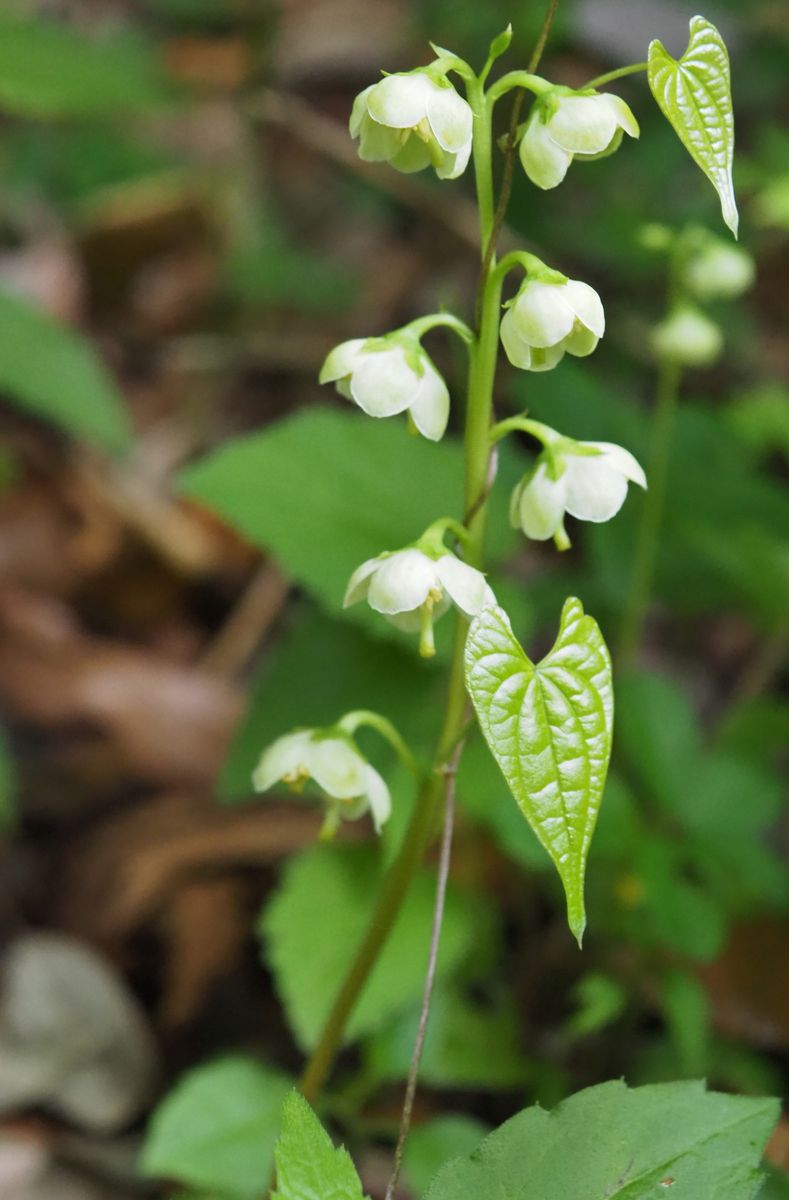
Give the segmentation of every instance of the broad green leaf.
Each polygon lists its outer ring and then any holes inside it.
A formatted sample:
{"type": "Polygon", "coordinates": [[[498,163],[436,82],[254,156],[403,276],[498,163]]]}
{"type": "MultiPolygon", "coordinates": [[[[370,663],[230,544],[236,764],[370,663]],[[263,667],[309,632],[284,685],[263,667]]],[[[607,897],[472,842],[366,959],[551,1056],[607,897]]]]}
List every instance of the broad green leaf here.
{"type": "Polygon", "coordinates": [[[119,393],[103,364],[83,337],[21,299],[0,291],[0,390],[20,408],[54,422],[73,436],[82,437],[111,452],[122,451],[130,443],[130,424],[119,393]]]}
{"type": "MultiPolygon", "coordinates": [[[[288,863],[280,887],[266,906],[260,924],[266,955],[297,1040],[304,1050],[314,1045],[338,989],[361,941],[381,884],[380,862],[375,851],[365,846],[318,846],[305,851],[288,863]]],[[[435,889],[435,876],[426,871],[416,877],[381,954],[366,983],[344,1033],[349,1042],[378,1029],[390,1019],[417,1003],[422,993],[435,889]]],[[[470,956],[476,944],[490,942],[489,911],[479,898],[453,888],[448,892],[438,965],[438,980],[447,980],[470,956]]]]}
{"type": "Polygon", "coordinates": [[[279,1132],[282,1104],[293,1083],[285,1075],[247,1059],[234,1057],[215,1061],[189,1072],[159,1105],[149,1126],[141,1163],[144,1173],[194,1188],[217,1192],[231,1200],[258,1200],[264,1193],[274,1165],[274,1145],[279,1132]]]}
{"type": "Polygon", "coordinates": [[[611,751],[613,700],[610,657],[597,623],[584,613],[581,602],[572,597],[564,604],[557,641],[547,656],[535,667],[514,636],[506,613],[498,607],[486,608],[472,623],[465,650],[466,680],[482,731],[518,805],[557,868],[566,893],[569,927],[580,944],[585,926],[584,879],[587,856],[601,801],[611,751]]]}
{"type": "MultiPolygon", "coordinates": [[[[256,545],[274,554],[289,575],[331,612],[339,613],[350,573],[364,560],[413,542],[438,515],[457,513],[462,505],[463,452],[459,441],[446,437],[438,446],[409,435],[404,422],[376,420],[349,410],[317,405],[273,425],[261,432],[235,440],[189,468],[180,477],[181,490],[215,510],[256,545]]],[[[494,555],[513,545],[503,510],[492,523],[494,555]]],[[[349,615],[384,633],[393,629],[383,618],[360,605],[349,610],[349,615]]],[[[506,503],[506,486],[499,502],[506,503]]]]}
{"type": "Polygon", "coordinates": [[[621,1081],[613,1081],[576,1093],[550,1113],[537,1106],[524,1110],[491,1134],[470,1156],[449,1162],[429,1187],[425,1200],[543,1200],[655,1200],[665,1195],[674,1200],[754,1200],[764,1177],[758,1169],[759,1158],[780,1110],[776,1100],[706,1092],[702,1082],[659,1084],[630,1089],[621,1081]]]}
{"type": "Polygon", "coordinates": [[[789,1200],[789,1175],[770,1164],[766,1169],[766,1178],[764,1186],[758,1194],[758,1200],[789,1200]]]}
{"type": "Polygon", "coordinates": [[[440,1168],[451,1158],[472,1152],[490,1130],[478,1120],[458,1114],[450,1114],[431,1119],[412,1128],[406,1144],[403,1162],[403,1176],[414,1196],[422,1195],[440,1168]]]}
{"type": "Polygon", "coordinates": [[[128,34],[94,39],[66,25],[40,19],[27,19],[5,12],[0,15],[0,109],[23,116],[45,118],[88,115],[101,117],[114,116],[120,112],[133,113],[162,104],[167,94],[164,74],[150,49],[128,34]]]}
{"type": "Polygon", "coordinates": [[[363,1200],[362,1186],[350,1156],[344,1148],[336,1149],[308,1102],[294,1089],[285,1100],[282,1116],[282,1132],[275,1147],[276,1189],[271,1200],[355,1200],[363,1200]]]}
{"type": "Polygon", "coordinates": [[[736,238],[738,230],[738,215],[732,179],[734,129],[728,52],[719,31],[702,16],[694,16],[690,22],[690,38],[686,53],[676,61],[657,39],[650,43],[648,54],[648,77],[651,90],[661,110],[696,163],[712,182],[720,198],[724,221],[736,238]]]}

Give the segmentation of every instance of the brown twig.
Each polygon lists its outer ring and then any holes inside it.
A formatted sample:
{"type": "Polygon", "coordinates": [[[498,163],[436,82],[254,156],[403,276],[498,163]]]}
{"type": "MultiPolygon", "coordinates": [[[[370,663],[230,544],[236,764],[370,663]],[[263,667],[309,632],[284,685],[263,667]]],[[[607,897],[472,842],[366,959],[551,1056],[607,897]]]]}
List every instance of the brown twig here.
{"type": "Polygon", "coordinates": [[[446,765],[443,772],[446,782],[444,801],[444,817],[436,887],[436,893],[427,968],[417,1032],[407,1079],[406,1091],[392,1173],[386,1191],[385,1200],[392,1200],[401,1172],[403,1155],[411,1123],[419,1071],[424,1045],[434,987],[450,863],[455,811],[456,777],[465,742],[464,738],[457,743],[451,759],[446,765]]]}

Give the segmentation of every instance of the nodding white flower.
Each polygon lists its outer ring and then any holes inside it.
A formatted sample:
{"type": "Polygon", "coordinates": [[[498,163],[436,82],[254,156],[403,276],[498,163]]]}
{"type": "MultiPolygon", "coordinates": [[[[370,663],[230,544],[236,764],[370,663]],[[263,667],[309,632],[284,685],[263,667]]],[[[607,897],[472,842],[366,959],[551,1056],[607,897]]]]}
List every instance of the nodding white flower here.
{"type": "Polygon", "coordinates": [[[624,133],[637,138],[640,132],[638,124],[628,105],[618,96],[607,93],[576,94],[562,95],[553,90],[536,101],[520,145],[520,160],[529,179],[543,190],[552,189],[562,182],[573,159],[588,161],[614,152],[621,142],[624,133]]]}
{"type": "Polygon", "coordinates": [[[449,394],[446,384],[427,353],[413,334],[391,334],[386,337],[349,340],[335,347],[326,358],[319,375],[320,383],[334,382],[341,395],[355,403],[371,417],[386,417],[408,411],[416,427],[423,436],[435,441],[441,438],[446,428],[449,412],[449,394]]]}
{"type": "Polygon", "coordinates": [[[354,103],[349,125],[351,136],[359,139],[359,155],[364,161],[389,163],[401,172],[412,173],[432,165],[440,179],[455,179],[465,170],[471,152],[473,115],[469,104],[461,98],[442,74],[428,67],[408,73],[390,74],[358,95],[354,103]]]}
{"type": "Polygon", "coordinates": [[[561,550],[569,546],[563,523],[565,512],[579,519],[599,523],[611,519],[623,505],[630,481],[646,489],[646,479],[643,469],[631,453],[616,444],[589,441],[573,442],[562,440],[560,448],[546,450],[539,457],[533,471],[518,484],[513,493],[511,503],[511,520],[514,527],[519,528],[530,538],[541,541],[554,537],[561,550]]]}
{"type": "Polygon", "coordinates": [[[755,266],[751,254],[739,247],[731,246],[711,236],[697,253],[692,252],[683,272],[683,279],[688,289],[700,300],[733,299],[745,292],[753,283],[755,275],[755,266]]]}
{"type": "Polygon", "coordinates": [[[653,334],[653,347],[658,356],[687,367],[702,367],[711,365],[720,354],[723,344],[722,333],[718,326],[697,307],[687,304],[682,304],[657,326],[653,334]]]}
{"type": "Polygon", "coordinates": [[[482,608],[495,603],[495,598],[482,573],[459,559],[447,550],[433,556],[414,546],[365,561],[352,573],[344,599],[344,607],[350,606],[366,599],[372,608],[385,616],[395,626],[409,633],[420,632],[420,652],[425,658],[434,655],[433,624],[453,603],[468,617],[476,615],[482,608]]]}
{"type": "Polygon", "coordinates": [[[525,282],[516,296],[508,305],[500,327],[501,340],[508,358],[514,366],[533,371],[544,371],[554,368],[566,353],[581,357],[592,354],[605,330],[605,315],[600,297],[592,287],[580,281],[570,279],[556,284],[532,277],[525,282]]]}
{"type": "Polygon", "coordinates": [[[252,777],[255,790],[262,793],[280,781],[299,793],[310,779],[324,792],[330,803],[329,810],[323,833],[329,836],[335,831],[340,818],[357,819],[369,810],[378,832],[391,814],[391,799],[388,787],[380,775],[361,754],[350,737],[338,731],[305,728],[280,737],[264,750],[252,777]]]}

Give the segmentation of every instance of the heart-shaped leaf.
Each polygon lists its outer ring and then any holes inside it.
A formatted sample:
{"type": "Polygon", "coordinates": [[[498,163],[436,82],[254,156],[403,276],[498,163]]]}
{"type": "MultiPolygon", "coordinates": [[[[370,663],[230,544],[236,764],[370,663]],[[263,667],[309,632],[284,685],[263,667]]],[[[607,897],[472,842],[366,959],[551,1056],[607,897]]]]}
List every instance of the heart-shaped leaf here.
{"type": "Polygon", "coordinates": [[[734,129],[728,52],[718,29],[702,16],[694,16],[690,22],[690,40],[685,54],[677,61],[670,55],[659,40],[652,40],[648,53],[648,75],[650,87],[659,106],[693,159],[709,178],[719,194],[724,220],[736,238],[739,220],[732,180],[734,129]]]}
{"type": "Polygon", "coordinates": [[[566,893],[569,927],[580,943],[586,923],[583,891],[586,860],[601,801],[611,751],[613,700],[610,657],[596,621],[585,615],[580,601],[570,597],[564,604],[557,643],[537,666],[531,662],[514,636],[506,613],[498,607],[485,608],[473,621],[465,648],[466,680],[484,736],[518,804],[559,872],[566,893]]]}

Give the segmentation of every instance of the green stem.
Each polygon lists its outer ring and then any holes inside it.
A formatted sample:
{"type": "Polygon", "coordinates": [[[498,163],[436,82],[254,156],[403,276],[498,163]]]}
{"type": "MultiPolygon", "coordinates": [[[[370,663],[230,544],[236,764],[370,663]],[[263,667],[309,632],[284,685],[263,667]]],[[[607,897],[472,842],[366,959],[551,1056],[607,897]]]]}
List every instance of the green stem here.
{"type": "MultiPolygon", "coordinates": [[[[388,870],[366,932],[328,1016],[316,1046],[306,1066],[300,1086],[303,1095],[313,1103],[326,1080],[339,1047],[349,1017],[390,932],[426,850],[435,835],[446,783],[445,767],[466,730],[466,702],[464,672],[464,651],[468,622],[460,616],[456,621],[445,713],[434,761],[434,769],[420,792],[398,856],[388,870]]],[[[481,256],[487,267],[480,282],[478,335],[471,349],[465,439],[465,511],[474,513],[467,523],[466,561],[478,567],[482,563],[486,505],[484,501],[490,452],[489,435],[498,344],[502,279],[496,273],[495,254],[487,254],[494,225],[494,202],[492,172],[491,107],[478,80],[469,81],[468,95],[474,115],[474,165],[480,217],[481,256]]]]}
{"type": "Polygon", "coordinates": [[[543,78],[526,71],[520,70],[509,72],[496,81],[488,91],[488,97],[491,107],[503,96],[508,92],[516,88],[525,89],[537,95],[550,91],[555,86],[543,78]]]}
{"type": "Polygon", "coordinates": [[[390,720],[380,714],[370,710],[355,710],[344,715],[337,724],[346,733],[352,736],[359,727],[365,726],[374,730],[389,743],[405,766],[419,782],[425,773],[420,767],[405,740],[390,720]]]}
{"type": "Polygon", "coordinates": [[[540,422],[531,419],[522,415],[518,415],[504,420],[494,425],[490,431],[489,437],[490,445],[494,444],[512,432],[523,432],[534,437],[545,445],[561,440],[560,435],[554,430],[540,422]]]}
{"type": "Polygon", "coordinates": [[[587,83],[579,90],[583,91],[594,88],[595,89],[624,77],[647,70],[648,66],[648,62],[641,62],[616,69],[596,77],[587,83]]]}
{"type": "Polygon", "coordinates": [[[456,333],[467,346],[473,344],[474,334],[467,324],[453,314],[447,312],[427,315],[409,322],[404,328],[419,338],[431,330],[438,327],[445,327],[456,333]]]}
{"type": "Polygon", "coordinates": [[[670,455],[681,376],[681,367],[671,360],[663,359],[659,366],[655,412],[651,430],[652,450],[647,472],[649,489],[645,495],[637,538],[630,586],[621,625],[617,660],[622,670],[631,666],[641,640],[643,626],[653,586],[665,502],[670,455]]]}

